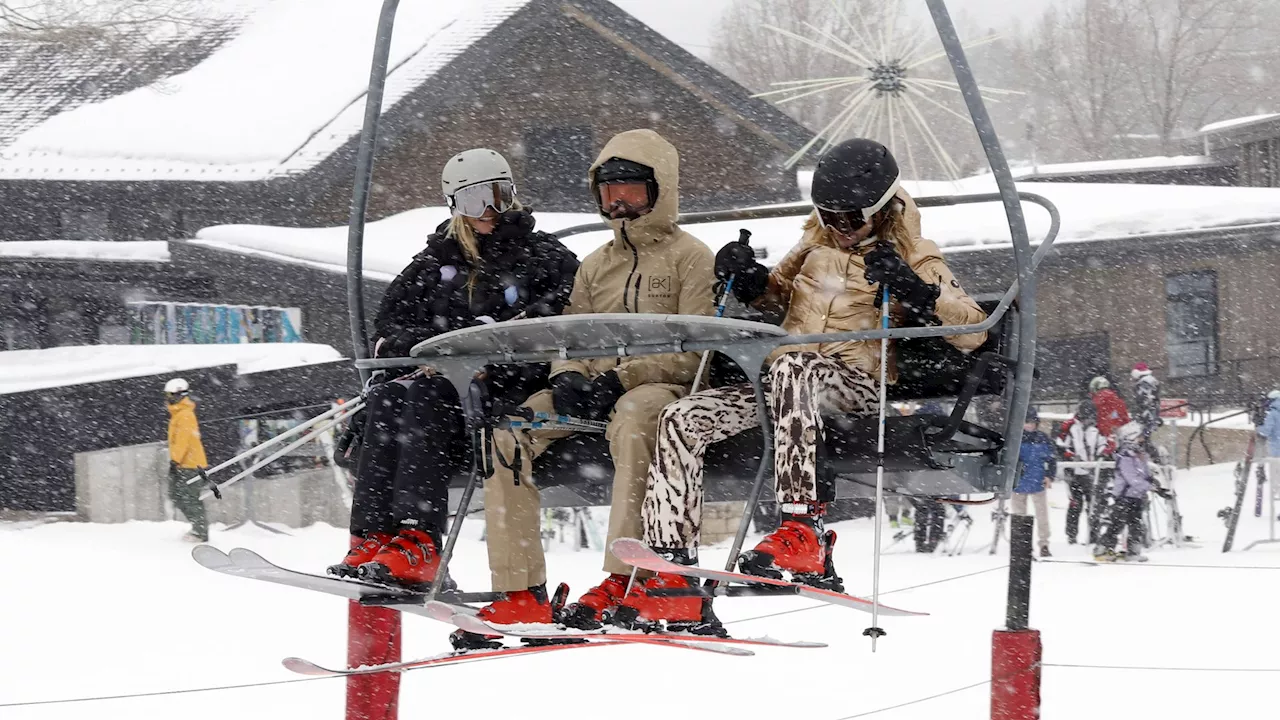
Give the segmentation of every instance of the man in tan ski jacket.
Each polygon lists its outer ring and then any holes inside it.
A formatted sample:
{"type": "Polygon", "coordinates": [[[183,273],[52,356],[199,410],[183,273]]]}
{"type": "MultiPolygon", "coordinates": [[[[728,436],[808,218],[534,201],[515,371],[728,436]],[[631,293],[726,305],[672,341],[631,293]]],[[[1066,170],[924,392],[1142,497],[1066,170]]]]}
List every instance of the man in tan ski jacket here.
{"type": "MultiPolygon", "coordinates": [[[[713,314],[713,255],[706,245],[677,226],[679,157],[676,148],[652,130],[625,131],[608,142],[589,171],[590,189],[615,237],[586,257],[579,268],[567,313],[713,314]]],[[[687,394],[700,361],[696,352],[635,357],[561,361],[552,365],[552,389],[536,393],[524,403],[528,409],[608,421],[607,436],[615,469],[607,545],[618,537],[641,537],[641,511],[649,463],[654,453],[657,420],[662,407],[687,394]]],[[[546,571],[540,536],[540,495],[530,476],[533,460],[568,431],[499,430],[494,434],[494,473],[485,482],[486,531],[493,589],[506,596],[480,611],[492,623],[551,622],[551,608],[545,591],[546,571]],[[503,464],[518,456],[519,479],[503,464]]],[[[566,621],[581,627],[597,627],[602,612],[618,603],[625,592],[630,568],[606,553],[604,569],[611,576],[565,610],[566,621]]]]}

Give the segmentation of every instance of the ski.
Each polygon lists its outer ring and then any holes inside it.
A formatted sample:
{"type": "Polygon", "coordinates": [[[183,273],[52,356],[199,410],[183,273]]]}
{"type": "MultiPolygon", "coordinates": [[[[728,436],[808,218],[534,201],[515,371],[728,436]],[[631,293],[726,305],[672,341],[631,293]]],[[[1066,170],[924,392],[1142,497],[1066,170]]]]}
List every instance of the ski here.
{"type": "Polygon", "coordinates": [[[588,640],[595,642],[597,638],[611,642],[636,642],[650,644],[671,645],[731,655],[753,655],[751,651],[736,645],[766,646],[811,649],[827,647],[826,643],[806,641],[782,641],[769,638],[739,638],[692,634],[633,631],[609,626],[596,630],[581,630],[563,629],[557,626],[537,625],[502,626],[490,624],[477,617],[459,613],[453,616],[454,625],[466,631],[480,635],[495,635],[534,640],[588,640]]]}
{"type": "Polygon", "coordinates": [[[328,668],[303,658],[289,657],[282,660],[283,667],[295,673],[315,677],[355,676],[388,672],[402,672],[427,667],[438,666],[499,657],[524,655],[548,651],[615,645],[622,645],[623,643],[610,641],[520,646],[495,649],[455,652],[414,660],[354,668],[328,668]]]}
{"type": "Polygon", "coordinates": [[[1233,506],[1224,510],[1220,515],[1226,514],[1227,532],[1222,551],[1227,553],[1231,550],[1239,520],[1252,466],[1253,459],[1256,447],[1256,434],[1251,433],[1248,440],[1244,458],[1238,467],[1235,482],[1235,496],[1233,506]]]}
{"type": "MultiPolygon", "coordinates": [[[[251,550],[236,547],[227,554],[210,545],[199,545],[192,549],[192,558],[203,567],[224,574],[309,590],[342,597],[368,605],[384,606],[404,612],[432,618],[424,609],[425,594],[404,588],[291,570],[277,566],[251,550]]],[[[483,595],[471,598],[455,593],[442,593],[440,597],[460,603],[471,600],[483,601],[483,595]]]]}
{"type": "MultiPolygon", "coordinates": [[[[631,538],[618,538],[611,546],[614,556],[624,563],[650,571],[681,575],[725,583],[739,583],[791,588],[800,596],[871,613],[873,601],[838,592],[787,581],[695,566],[685,566],[672,563],[661,557],[642,542],[631,538]]],[[[880,604],[879,611],[883,616],[925,616],[929,613],[904,610],[880,604]]]]}

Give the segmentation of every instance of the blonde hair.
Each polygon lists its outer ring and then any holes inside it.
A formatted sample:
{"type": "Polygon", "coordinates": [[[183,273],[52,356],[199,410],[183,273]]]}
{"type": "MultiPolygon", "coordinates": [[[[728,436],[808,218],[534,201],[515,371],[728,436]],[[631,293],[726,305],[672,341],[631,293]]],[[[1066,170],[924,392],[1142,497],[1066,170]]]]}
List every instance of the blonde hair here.
{"type": "MultiPolygon", "coordinates": [[[[873,216],[873,221],[880,220],[875,227],[874,234],[889,239],[899,254],[906,254],[914,245],[914,238],[906,222],[903,203],[895,198],[880,212],[873,216]]],[[[814,233],[815,240],[836,245],[831,229],[821,226],[816,211],[810,214],[803,226],[804,231],[814,233]]]]}
{"type": "MultiPolygon", "coordinates": [[[[472,268],[479,269],[481,262],[478,241],[474,229],[465,216],[458,214],[452,214],[447,230],[447,236],[453,237],[460,247],[464,257],[472,268]]],[[[467,284],[469,293],[473,290],[476,280],[476,273],[469,273],[467,284]]],[[[509,211],[519,211],[525,209],[518,199],[514,199],[509,211]]]]}

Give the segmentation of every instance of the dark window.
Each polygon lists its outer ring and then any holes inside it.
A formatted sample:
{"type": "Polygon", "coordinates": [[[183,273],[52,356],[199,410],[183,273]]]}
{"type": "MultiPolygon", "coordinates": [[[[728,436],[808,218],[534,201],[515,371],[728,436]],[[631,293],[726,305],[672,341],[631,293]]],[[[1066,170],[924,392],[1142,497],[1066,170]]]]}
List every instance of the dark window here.
{"type": "Polygon", "coordinates": [[[109,211],[105,210],[71,209],[60,212],[61,239],[87,241],[107,241],[111,240],[109,211]]]}
{"type": "Polygon", "coordinates": [[[1170,377],[1204,376],[1217,374],[1218,331],[1217,318],[1218,303],[1216,273],[1212,271],[1198,271],[1167,276],[1166,281],[1166,314],[1167,318],[1166,341],[1170,377]]]}
{"type": "Polygon", "coordinates": [[[593,159],[593,138],[590,126],[577,127],[560,127],[527,129],[524,136],[526,166],[523,178],[516,178],[523,200],[538,209],[561,211],[592,211],[595,202],[589,197],[587,173],[593,159]]]}
{"type": "Polygon", "coordinates": [[[1038,378],[1036,382],[1036,394],[1039,399],[1073,399],[1083,397],[1087,392],[1088,383],[1093,377],[1109,374],[1110,364],[1109,336],[1105,333],[1039,340],[1036,355],[1038,378]]]}

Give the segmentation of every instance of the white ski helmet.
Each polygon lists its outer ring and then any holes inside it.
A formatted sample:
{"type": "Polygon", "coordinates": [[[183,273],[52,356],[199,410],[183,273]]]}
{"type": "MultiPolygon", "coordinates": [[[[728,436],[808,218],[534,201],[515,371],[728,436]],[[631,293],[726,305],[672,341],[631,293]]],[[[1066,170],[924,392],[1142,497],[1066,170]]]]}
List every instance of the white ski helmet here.
{"type": "Polygon", "coordinates": [[[1089,388],[1090,392],[1097,392],[1102,389],[1109,388],[1111,383],[1104,377],[1098,376],[1092,379],[1089,384],[1089,388]]]}
{"type": "Polygon", "coordinates": [[[444,195],[449,199],[462,188],[481,183],[502,180],[515,184],[509,164],[502,155],[493,150],[485,148],[475,148],[459,153],[448,160],[442,171],[441,184],[444,195]]]}
{"type": "Polygon", "coordinates": [[[184,394],[189,392],[189,384],[184,378],[174,378],[165,383],[164,390],[165,394],[184,394]]]}

